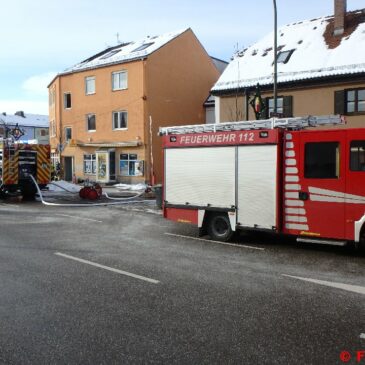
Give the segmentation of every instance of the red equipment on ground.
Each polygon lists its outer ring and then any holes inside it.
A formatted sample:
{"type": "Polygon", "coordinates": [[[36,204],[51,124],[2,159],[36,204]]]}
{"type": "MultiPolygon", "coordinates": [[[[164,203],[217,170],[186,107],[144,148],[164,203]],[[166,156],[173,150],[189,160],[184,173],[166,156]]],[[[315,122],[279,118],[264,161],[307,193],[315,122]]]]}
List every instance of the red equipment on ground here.
{"type": "Polygon", "coordinates": [[[79,196],[83,199],[96,200],[100,198],[102,194],[102,187],[97,183],[96,183],[89,185],[85,185],[84,187],[80,189],[79,194],[79,196]]]}

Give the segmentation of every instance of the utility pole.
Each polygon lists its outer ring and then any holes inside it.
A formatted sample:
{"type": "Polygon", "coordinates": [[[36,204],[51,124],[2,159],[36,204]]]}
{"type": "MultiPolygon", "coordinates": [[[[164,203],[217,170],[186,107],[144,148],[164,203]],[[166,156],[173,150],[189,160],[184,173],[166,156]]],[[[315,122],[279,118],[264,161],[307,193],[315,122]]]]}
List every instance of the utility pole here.
{"type": "Polygon", "coordinates": [[[273,91],[274,105],[274,109],[273,112],[275,117],[277,113],[277,11],[276,0],[273,0],[274,12],[274,76],[274,86],[273,91]]]}

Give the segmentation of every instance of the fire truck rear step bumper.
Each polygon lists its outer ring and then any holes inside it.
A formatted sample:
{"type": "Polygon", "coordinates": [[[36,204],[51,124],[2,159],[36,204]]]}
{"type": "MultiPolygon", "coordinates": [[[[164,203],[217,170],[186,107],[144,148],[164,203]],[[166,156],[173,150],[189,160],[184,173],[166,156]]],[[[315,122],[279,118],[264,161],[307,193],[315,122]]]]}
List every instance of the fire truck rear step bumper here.
{"type": "Polygon", "coordinates": [[[297,238],[297,242],[304,243],[312,243],[328,245],[343,246],[347,245],[347,241],[335,240],[328,240],[316,239],[299,237],[297,238]]]}

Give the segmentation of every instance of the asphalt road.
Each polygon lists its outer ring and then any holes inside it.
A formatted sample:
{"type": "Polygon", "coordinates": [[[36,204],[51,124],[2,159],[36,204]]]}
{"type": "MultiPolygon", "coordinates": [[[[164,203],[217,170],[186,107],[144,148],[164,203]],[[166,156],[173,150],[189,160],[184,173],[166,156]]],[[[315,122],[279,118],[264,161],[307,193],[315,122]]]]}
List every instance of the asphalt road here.
{"type": "Polygon", "coordinates": [[[130,209],[126,207],[47,207],[35,202],[0,203],[0,364],[308,364],[343,364],[340,353],[345,361],[350,355],[349,364],[365,363],[365,323],[365,257],[345,248],[299,245],[281,238],[254,235],[242,236],[234,246],[194,239],[197,233],[196,228],[166,221],[150,207],[146,213],[140,206],[130,209]]]}

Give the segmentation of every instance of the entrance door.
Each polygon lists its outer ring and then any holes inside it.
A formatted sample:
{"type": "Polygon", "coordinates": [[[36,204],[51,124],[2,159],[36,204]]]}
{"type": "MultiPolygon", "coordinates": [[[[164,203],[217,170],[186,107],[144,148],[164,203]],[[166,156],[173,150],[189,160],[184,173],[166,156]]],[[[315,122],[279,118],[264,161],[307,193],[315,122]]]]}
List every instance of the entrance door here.
{"type": "Polygon", "coordinates": [[[96,181],[105,183],[109,181],[109,155],[108,151],[96,151],[96,181]]]}
{"type": "Polygon", "coordinates": [[[64,177],[66,181],[72,181],[73,173],[73,157],[64,157],[64,177]]]}
{"type": "Polygon", "coordinates": [[[342,239],[345,238],[345,182],[346,162],[345,158],[346,154],[345,147],[346,137],[342,131],[308,131],[306,132],[298,132],[300,141],[300,150],[298,195],[299,201],[303,202],[302,209],[305,215],[301,217],[301,224],[308,227],[299,234],[322,237],[342,239]]]}

